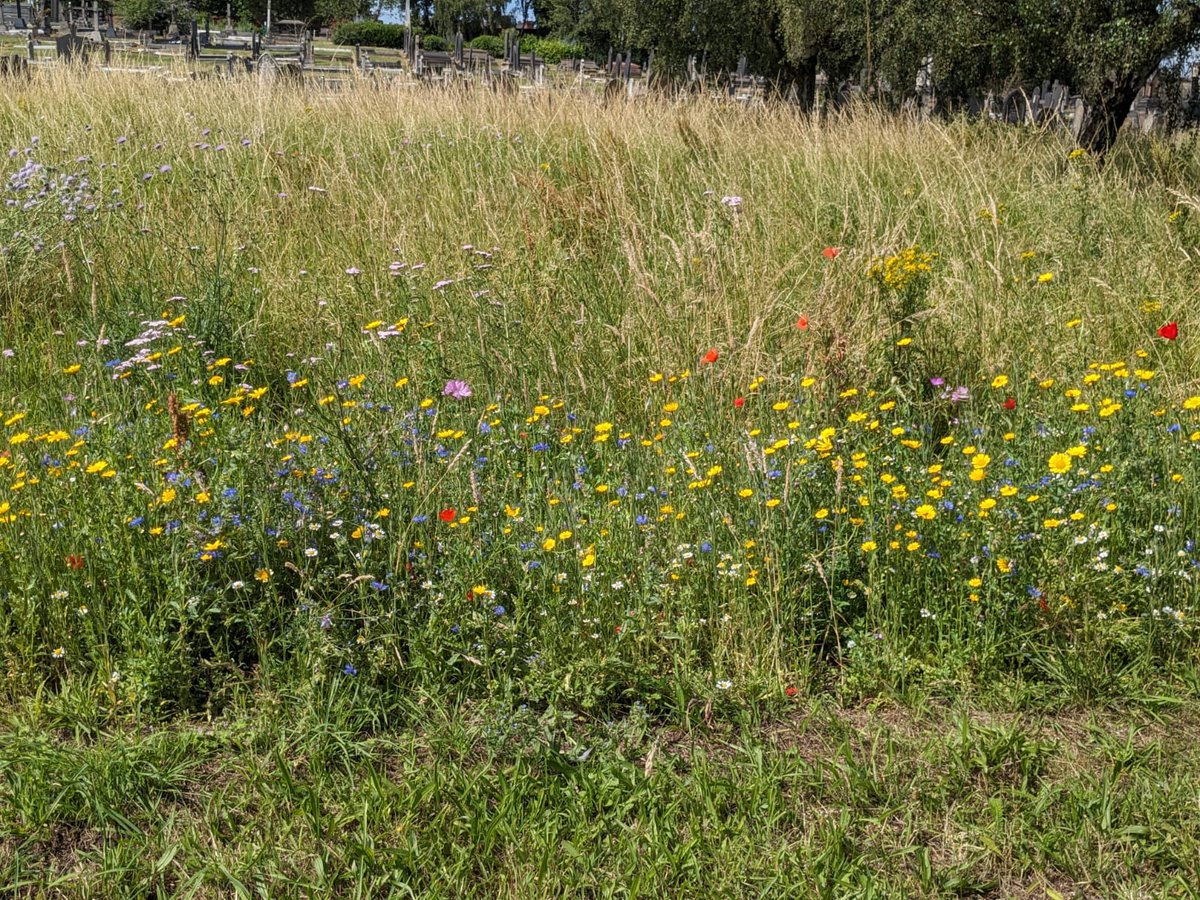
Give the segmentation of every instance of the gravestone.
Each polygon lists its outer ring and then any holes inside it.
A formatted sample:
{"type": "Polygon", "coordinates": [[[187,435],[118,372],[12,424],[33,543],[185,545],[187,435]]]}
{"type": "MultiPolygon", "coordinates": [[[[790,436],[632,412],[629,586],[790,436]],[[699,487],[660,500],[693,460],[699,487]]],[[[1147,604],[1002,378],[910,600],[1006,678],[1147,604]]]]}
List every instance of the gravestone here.
{"type": "Polygon", "coordinates": [[[90,54],[91,44],[83,38],[74,34],[66,34],[58,37],[55,41],[57,59],[71,61],[77,60],[86,61],[90,54]]]}
{"type": "Polygon", "coordinates": [[[28,60],[23,57],[22,56],[8,56],[0,57],[0,78],[6,79],[23,80],[28,80],[30,76],[28,60]]]}
{"type": "Polygon", "coordinates": [[[278,59],[269,52],[263,52],[257,60],[257,72],[260,81],[273,84],[291,84],[298,85],[303,83],[303,72],[302,65],[299,60],[285,59],[278,59]]]}

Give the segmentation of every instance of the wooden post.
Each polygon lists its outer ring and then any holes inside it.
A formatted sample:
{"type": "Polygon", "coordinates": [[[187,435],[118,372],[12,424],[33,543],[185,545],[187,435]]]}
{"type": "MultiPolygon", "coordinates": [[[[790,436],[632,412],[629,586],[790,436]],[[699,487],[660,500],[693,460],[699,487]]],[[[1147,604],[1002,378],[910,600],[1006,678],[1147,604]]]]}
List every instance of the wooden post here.
{"type": "Polygon", "coordinates": [[[27,40],[27,57],[30,62],[35,61],[35,42],[32,36],[27,40]]]}
{"type": "Polygon", "coordinates": [[[354,65],[357,70],[361,70],[362,65],[361,58],[361,43],[354,43],[354,53],[353,57],[354,61],[354,65]]]}

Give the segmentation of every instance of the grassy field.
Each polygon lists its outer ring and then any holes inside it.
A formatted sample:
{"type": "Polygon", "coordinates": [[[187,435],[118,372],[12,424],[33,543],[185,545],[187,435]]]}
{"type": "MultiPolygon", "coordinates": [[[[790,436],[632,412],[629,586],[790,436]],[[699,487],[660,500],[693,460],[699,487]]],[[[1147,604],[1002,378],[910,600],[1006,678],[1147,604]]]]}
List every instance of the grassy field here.
{"type": "Polygon", "coordinates": [[[0,642],[0,893],[27,896],[1195,896],[1200,879],[1198,567],[1200,157],[1192,137],[1126,143],[1101,172],[1057,135],[977,123],[915,123],[861,111],[818,123],[776,109],[656,102],[608,105],[564,92],[518,97],[353,87],[330,94],[56,72],[0,101],[0,642]]]}

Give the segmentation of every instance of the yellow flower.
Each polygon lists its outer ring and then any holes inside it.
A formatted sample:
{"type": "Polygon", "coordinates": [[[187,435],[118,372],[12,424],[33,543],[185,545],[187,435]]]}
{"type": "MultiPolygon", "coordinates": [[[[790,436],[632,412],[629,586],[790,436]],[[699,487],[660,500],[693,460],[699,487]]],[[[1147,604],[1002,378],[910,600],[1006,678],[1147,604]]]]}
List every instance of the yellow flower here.
{"type": "Polygon", "coordinates": [[[911,338],[906,337],[900,339],[896,341],[896,346],[900,347],[904,347],[909,345],[913,342],[911,338]]]}
{"type": "Polygon", "coordinates": [[[934,519],[936,515],[934,507],[928,504],[923,504],[914,509],[914,515],[924,520],[928,521],[934,519]]]}
{"type": "Polygon", "coordinates": [[[867,553],[874,552],[877,548],[877,543],[871,539],[861,544],[861,550],[867,553]]]}
{"type": "Polygon", "coordinates": [[[748,488],[744,488],[738,491],[738,496],[743,499],[753,496],[753,490],[748,488]]]}
{"type": "Polygon", "coordinates": [[[1044,272],[1038,276],[1038,283],[1048,283],[1054,281],[1054,274],[1051,272],[1044,272]]]}
{"type": "Polygon", "coordinates": [[[109,464],[106,460],[99,460],[87,466],[86,471],[87,473],[92,474],[100,472],[107,468],[109,464]]]}
{"type": "Polygon", "coordinates": [[[1185,400],[1182,405],[1185,410],[1193,410],[1200,409],[1200,396],[1192,396],[1185,400]]]}
{"type": "Polygon", "coordinates": [[[553,551],[557,543],[554,538],[550,537],[545,540],[542,545],[542,549],[547,552],[553,551]]]}
{"type": "Polygon", "coordinates": [[[81,369],[81,365],[77,363],[68,366],[63,369],[64,374],[72,374],[76,373],[81,369]]]}
{"type": "Polygon", "coordinates": [[[1086,455],[1087,451],[1086,447],[1082,445],[1077,445],[1070,448],[1065,452],[1071,457],[1076,458],[1081,458],[1086,455]]]}
{"type": "Polygon", "coordinates": [[[780,505],[781,501],[777,498],[771,498],[765,504],[767,508],[775,508],[780,505]]]}
{"type": "Polygon", "coordinates": [[[1068,454],[1062,453],[1055,453],[1049,458],[1048,465],[1051,472],[1055,474],[1064,474],[1070,471],[1071,465],[1071,458],[1068,454]]]}
{"type": "Polygon", "coordinates": [[[971,464],[973,469],[984,469],[991,463],[991,458],[988,454],[980,453],[975,455],[971,459],[971,464]]]}
{"type": "Polygon", "coordinates": [[[1005,387],[1009,383],[1009,379],[1007,375],[1002,374],[996,376],[991,383],[991,388],[998,389],[1005,387]]]}
{"type": "Polygon", "coordinates": [[[822,508],[817,510],[815,514],[815,518],[819,519],[823,519],[829,517],[829,510],[825,508],[822,508]]]}

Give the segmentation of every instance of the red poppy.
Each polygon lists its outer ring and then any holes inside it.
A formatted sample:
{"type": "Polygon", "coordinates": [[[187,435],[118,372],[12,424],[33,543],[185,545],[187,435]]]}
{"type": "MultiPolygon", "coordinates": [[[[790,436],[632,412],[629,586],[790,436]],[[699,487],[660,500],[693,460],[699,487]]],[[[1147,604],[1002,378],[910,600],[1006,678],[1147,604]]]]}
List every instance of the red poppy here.
{"type": "Polygon", "coordinates": [[[69,554],[66,558],[66,564],[69,569],[77,570],[82,568],[84,565],[84,559],[81,555],[75,554],[69,554]]]}
{"type": "Polygon", "coordinates": [[[1016,400],[1012,397],[1008,397],[1004,402],[1003,406],[1006,410],[1013,411],[1016,407],[1016,400]]]}
{"type": "Polygon", "coordinates": [[[711,364],[716,362],[719,358],[719,354],[716,348],[712,348],[701,359],[701,364],[711,364]]]}
{"type": "Polygon", "coordinates": [[[736,408],[742,408],[745,403],[745,397],[738,397],[732,402],[736,408]]]}
{"type": "Polygon", "coordinates": [[[809,326],[809,320],[807,316],[801,315],[796,322],[797,329],[805,332],[809,326]]]}
{"type": "Polygon", "coordinates": [[[453,522],[457,516],[457,512],[455,508],[447,508],[441,510],[438,515],[439,519],[444,522],[453,522]]]}
{"type": "Polygon", "coordinates": [[[1169,340],[1175,340],[1178,336],[1178,327],[1177,322],[1172,321],[1158,329],[1158,335],[1163,338],[1169,340]]]}
{"type": "Polygon", "coordinates": [[[788,698],[792,698],[796,696],[799,692],[797,686],[791,685],[786,688],[785,693],[788,698]]]}
{"type": "Polygon", "coordinates": [[[824,258],[831,260],[837,257],[841,253],[840,249],[832,246],[826,246],[822,252],[824,258]]]}

